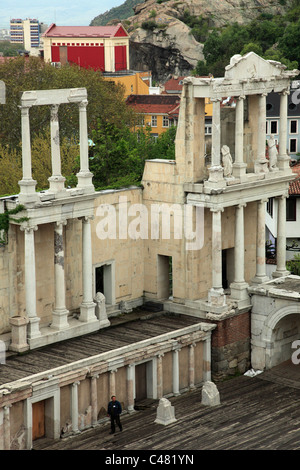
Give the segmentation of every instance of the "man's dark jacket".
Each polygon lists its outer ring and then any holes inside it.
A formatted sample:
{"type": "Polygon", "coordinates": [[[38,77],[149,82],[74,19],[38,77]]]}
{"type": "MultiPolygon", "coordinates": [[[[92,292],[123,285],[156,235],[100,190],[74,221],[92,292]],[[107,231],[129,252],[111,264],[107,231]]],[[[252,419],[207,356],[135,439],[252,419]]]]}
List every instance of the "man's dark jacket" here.
{"type": "Polygon", "coordinates": [[[122,409],[121,405],[119,401],[115,400],[115,402],[111,401],[109,402],[108,407],[107,413],[111,416],[115,416],[121,414],[122,410],[122,409]]]}

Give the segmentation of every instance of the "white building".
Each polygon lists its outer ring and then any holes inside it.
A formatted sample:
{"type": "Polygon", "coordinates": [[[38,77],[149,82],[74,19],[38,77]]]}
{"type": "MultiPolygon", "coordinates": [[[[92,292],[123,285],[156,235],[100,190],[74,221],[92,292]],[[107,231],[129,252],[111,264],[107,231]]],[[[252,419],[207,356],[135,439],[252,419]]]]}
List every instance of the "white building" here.
{"type": "Polygon", "coordinates": [[[40,50],[42,47],[42,39],[41,34],[47,29],[47,25],[42,24],[36,19],[31,19],[27,18],[26,20],[18,19],[12,19],[10,22],[10,42],[14,44],[19,44],[23,46],[25,50],[29,52],[32,55],[38,55],[40,50]]]}

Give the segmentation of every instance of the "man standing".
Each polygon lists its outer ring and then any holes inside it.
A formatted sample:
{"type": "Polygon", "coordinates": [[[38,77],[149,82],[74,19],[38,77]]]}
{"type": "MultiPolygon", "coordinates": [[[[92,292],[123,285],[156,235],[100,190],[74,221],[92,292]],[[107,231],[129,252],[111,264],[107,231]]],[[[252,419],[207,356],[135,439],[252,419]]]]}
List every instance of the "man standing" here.
{"type": "Polygon", "coordinates": [[[116,396],[112,395],[111,400],[108,405],[108,409],[107,412],[111,419],[111,430],[110,434],[114,434],[115,432],[115,421],[118,426],[121,432],[122,430],[122,426],[120,420],[120,415],[122,411],[122,408],[120,402],[116,400],[116,396]]]}

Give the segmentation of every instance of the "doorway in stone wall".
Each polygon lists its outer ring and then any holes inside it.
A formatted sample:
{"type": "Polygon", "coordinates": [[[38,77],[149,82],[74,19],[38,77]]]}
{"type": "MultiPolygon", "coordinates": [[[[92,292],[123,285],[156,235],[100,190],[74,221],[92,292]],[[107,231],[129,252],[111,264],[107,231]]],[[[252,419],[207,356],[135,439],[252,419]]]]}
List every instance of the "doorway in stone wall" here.
{"type": "Polygon", "coordinates": [[[173,261],[171,256],[159,255],[157,257],[157,295],[158,299],[168,299],[173,296],[173,261]]]}
{"type": "Polygon", "coordinates": [[[45,400],[44,400],[32,404],[32,440],[34,441],[43,437],[45,437],[46,433],[45,426],[45,400]]]}
{"type": "Polygon", "coordinates": [[[115,284],[114,277],[114,262],[108,262],[100,265],[96,265],[94,269],[94,296],[98,291],[104,294],[106,300],[106,304],[112,305],[115,303],[114,288],[115,284]]]}

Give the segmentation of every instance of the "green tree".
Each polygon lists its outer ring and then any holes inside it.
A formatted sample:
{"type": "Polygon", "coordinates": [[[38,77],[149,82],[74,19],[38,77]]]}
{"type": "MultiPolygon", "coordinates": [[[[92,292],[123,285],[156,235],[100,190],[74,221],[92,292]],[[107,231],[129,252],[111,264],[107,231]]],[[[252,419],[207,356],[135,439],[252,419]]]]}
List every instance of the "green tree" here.
{"type": "MultiPolygon", "coordinates": [[[[120,85],[116,85],[111,81],[103,79],[101,73],[93,70],[81,69],[74,65],[67,65],[57,69],[35,57],[17,57],[0,65],[0,78],[6,85],[6,105],[0,107],[0,140],[2,144],[16,147],[20,144],[21,136],[21,119],[19,107],[20,103],[20,95],[22,91],[52,89],[86,87],[88,95],[88,106],[87,111],[89,132],[96,127],[98,118],[108,122],[114,122],[117,126],[125,122],[131,123],[134,113],[125,103],[124,96],[124,88],[120,85]]],[[[79,117],[78,107],[73,104],[64,104],[59,107],[59,115],[61,135],[65,137],[78,137],[79,117]]],[[[30,108],[30,123],[32,136],[36,133],[49,126],[50,116],[49,107],[40,106],[30,108]]]]}

